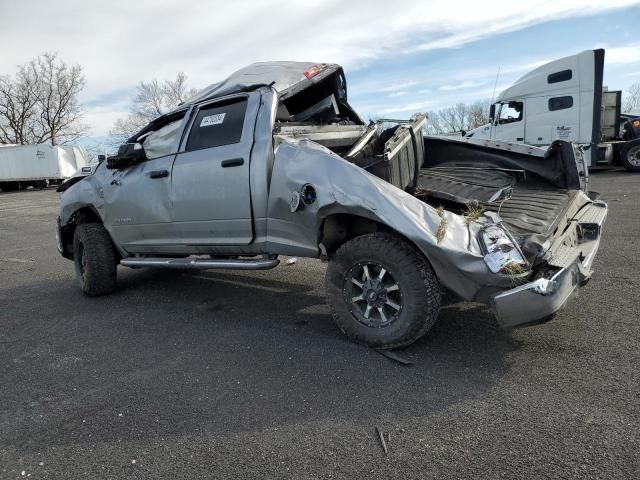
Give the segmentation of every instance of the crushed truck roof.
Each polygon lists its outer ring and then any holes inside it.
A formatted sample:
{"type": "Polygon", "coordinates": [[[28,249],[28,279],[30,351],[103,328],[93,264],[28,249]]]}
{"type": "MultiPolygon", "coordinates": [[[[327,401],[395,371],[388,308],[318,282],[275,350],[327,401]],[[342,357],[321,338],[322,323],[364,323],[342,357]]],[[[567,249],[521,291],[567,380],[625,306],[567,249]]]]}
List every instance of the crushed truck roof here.
{"type": "Polygon", "coordinates": [[[261,86],[272,86],[279,94],[281,98],[286,98],[307,87],[337,72],[342,73],[342,67],[336,64],[308,62],[278,61],[260,62],[251,64],[229,75],[225,80],[210,85],[202,90],[192,97],[185,101],[185,104],[193,104],[238,92],[252,90],[261,86]]]}

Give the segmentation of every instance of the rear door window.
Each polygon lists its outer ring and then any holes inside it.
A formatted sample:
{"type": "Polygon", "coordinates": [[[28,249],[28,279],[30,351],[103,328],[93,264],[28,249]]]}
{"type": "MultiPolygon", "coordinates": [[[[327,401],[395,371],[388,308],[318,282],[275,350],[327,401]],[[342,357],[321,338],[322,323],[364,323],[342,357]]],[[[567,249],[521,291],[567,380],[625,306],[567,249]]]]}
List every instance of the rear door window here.
{"type": "Polygon", "coordinates": [[[242,137],[243,127],[247,105],[247,98],[242,98],[206,106],[200,109],[195,119],[189,135],[186,147],[186,151],[191,151],[239,143],[242,137]]]}

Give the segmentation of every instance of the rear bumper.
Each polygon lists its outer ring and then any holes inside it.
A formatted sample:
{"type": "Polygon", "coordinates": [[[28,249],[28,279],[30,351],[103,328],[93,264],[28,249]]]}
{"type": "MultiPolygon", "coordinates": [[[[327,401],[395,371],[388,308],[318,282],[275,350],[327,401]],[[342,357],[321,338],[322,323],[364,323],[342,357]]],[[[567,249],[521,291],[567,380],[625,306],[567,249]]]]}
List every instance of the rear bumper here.
{"type": "Polygon", "coordinates": [[[599,246],[601,234],[601,229],[606,217],[607,208],[605,202],[598,202],[589,206],[576,220],[576,228],[588,227],[589,238],[571,249],[576,251],[574,260],[559,270],[550,278],[542,278],[493,296],[492,306],[493,312],[502,328],[508,329],[542,323],[551,319],[590,278],[592,273],[591,267],[599,246]]]}
{"type": "Polygon", "coordinates": [[[590,273],[585,272],[584,268],[579,260],[572,265],[559,271],[551,279],[540,279],[495,296],[493,304],[495,315],[501,327],[506,329],[542,323],[551,319],[567,302],[578,289],[582,285],[590,278],[590,273]]]}

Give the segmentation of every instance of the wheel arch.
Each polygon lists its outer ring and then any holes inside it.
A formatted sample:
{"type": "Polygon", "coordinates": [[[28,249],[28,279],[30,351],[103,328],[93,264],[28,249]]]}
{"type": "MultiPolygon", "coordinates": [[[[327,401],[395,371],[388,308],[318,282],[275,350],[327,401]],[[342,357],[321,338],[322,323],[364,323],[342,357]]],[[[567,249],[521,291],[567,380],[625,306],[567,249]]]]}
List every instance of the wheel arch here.
{"type": "Polygon", "coordinates": [[[63,257],[73,260],[73,240],[75,231],[78,225],[89,223],[103,223],[102,219],[95,208],[91,205],[85,205],[75,210],[68,218],[64,225],[60,225],[60,240],[63,251],[63,257]]]}
{"type": "Polygon", "coordinates": [[[320,226],[319,237],[319,242],[323,253],[330,257],[346,242],[355,238],[369,233],[380,232],[385,232],[392,233],[403,239],[412,245],[415,250],[432,263],[429,257],[412,239],[390,226],[380,221],[363,216],[349,213],[334,213],[324,218],[320,226]]]}
{"type": "Polygon", "coordinates": [[[403,347],[412,343],[424,335],[436,321],[441,300],[441,287],[435,271],[426,257],[414,247],[411,242],[391,231],[385,231],[356,236],[341,247],[327,267],[326,284],[327,299],[334,320],[343,333],[352,340],[376,348],[386,349],[403,347]],[[374,311],[373,317],[368,316],[374,311]],[[386,280],[383,284],[383,275],[386,280]]]}

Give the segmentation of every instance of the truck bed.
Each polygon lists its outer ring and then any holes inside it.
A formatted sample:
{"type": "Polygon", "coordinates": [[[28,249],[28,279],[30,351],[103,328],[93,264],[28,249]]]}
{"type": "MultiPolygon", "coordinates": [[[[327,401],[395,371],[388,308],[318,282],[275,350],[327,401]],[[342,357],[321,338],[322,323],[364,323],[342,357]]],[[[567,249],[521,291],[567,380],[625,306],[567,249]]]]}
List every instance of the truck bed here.
{"type": "Polygon", "coordinates": [[[457,167],[435,167],[420,170],[418,183],[421,195],[430,203],[436,205],[440,201],[462,205],[477,201],[483,209],[498,213],[513,235],[522,238],[534,234],[549,236],[554,232],[559,221],[570,204],[575,193],[569,190],[533,188],[518,181],[524,177],[524,172],[516,170],[463,168],[457,167]]]}
{"type": "Polygon", "coordinates": [[[555,191],[533,190],[515,187],[509,199],[500,202],[480,203],[485,210],[498,212],[504,223],[508,226],[509,230],[516,238],[534,234],[539,234],[548,237],[553,234],[576,192],[564,191],[555,191]]]}
{"type": "MultiPolygon", "coordinates": [[[[417,115],[410,120],[388,127],[388,121],[381,121],[368,127],[348,125],[306,126],[304,132],[298,127],[287,125],[278,130],[277,138],[305,136],[321,143],[355,164],[401,189],[408,191],[433,206],[443,205],[447,209],[464,213],[467,204],[477,203],[482,209],[498,213],[510,232],[521,243],[532,235],[553,236],[556,228],[571,206],[577,190],[559,187],[553,183],[566,164],[545,159],[542,151],[531,155],[531,147],[511,147],[507,150],[456,142],[448,142],[440,138],[431,138],[426,142],[417,141],[426,122],[425,115],[417,115]],[[345,147],[351,143],[351,148],[345,152],[345,147]],[[362,135],[355,141],[357,134],[362,135]]],[[[569,163],[575,167],[575,161],[570,158],[569,163]]]]}

